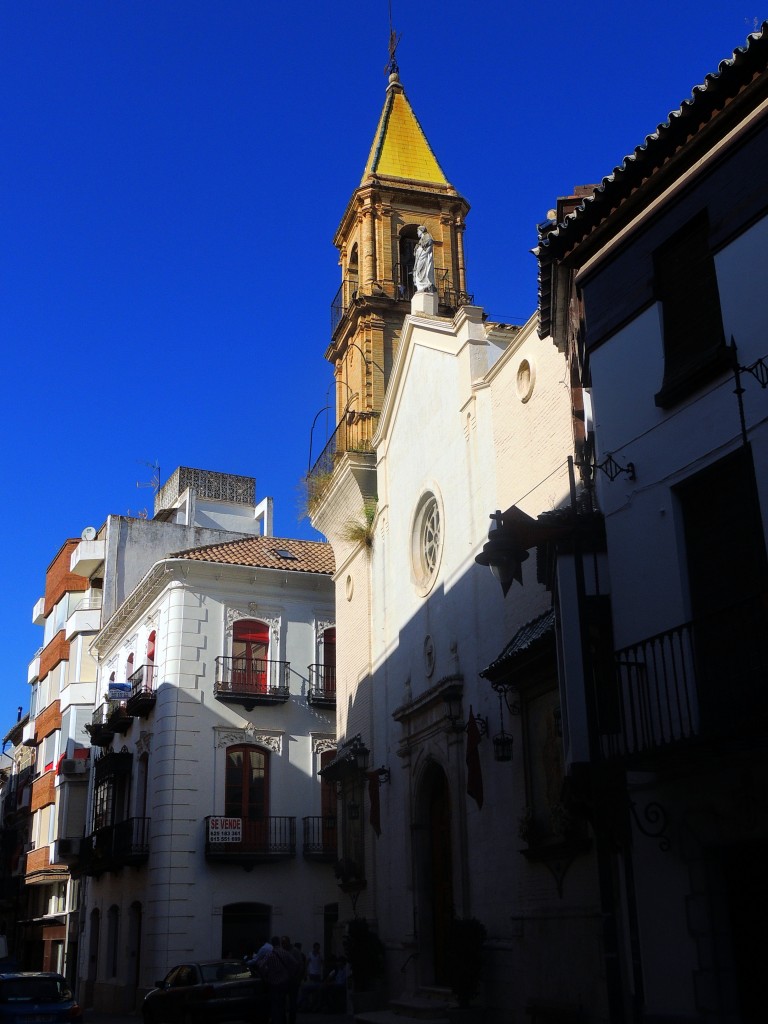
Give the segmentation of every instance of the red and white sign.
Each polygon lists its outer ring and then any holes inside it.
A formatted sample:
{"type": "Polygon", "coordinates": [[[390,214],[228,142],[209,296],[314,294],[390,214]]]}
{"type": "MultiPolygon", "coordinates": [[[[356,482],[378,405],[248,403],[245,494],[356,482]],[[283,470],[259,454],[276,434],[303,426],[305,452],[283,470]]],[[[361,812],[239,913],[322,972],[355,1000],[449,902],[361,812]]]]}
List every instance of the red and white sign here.
{"type": "Polygon", "coordinates": [[[215,843],[240,842],[242,839],[242,819],[231,817],[210,817],[208,827],[208,842],[215,843]]]}

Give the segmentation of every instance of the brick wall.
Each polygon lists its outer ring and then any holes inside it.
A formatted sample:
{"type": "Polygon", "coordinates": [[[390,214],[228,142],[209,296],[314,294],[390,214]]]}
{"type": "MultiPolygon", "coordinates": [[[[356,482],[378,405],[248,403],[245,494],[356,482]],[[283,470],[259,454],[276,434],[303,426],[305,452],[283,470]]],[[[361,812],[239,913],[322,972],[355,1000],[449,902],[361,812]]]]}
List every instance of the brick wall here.
{"type": "Polygon", "coordinates": [[[39,678],[43,679],[60,661],[68,659],[69,655],[69,643],[65,639],[65,634],[64,630],[60,630],[52,639],[44,649],[40,656],[39,678]]]}
{"type": "Polygon", "coordinates": [[[26,874],[28,875],[46,869],[49,865],[49,849],[47,845],[41,848],[31,851],[27,854],[26,865],[26,874]]]}
{"type": "Polygon", "coordinates": [[[61,723],[60,701],[55,699],[35,720],[35,740],[38,743],[56,729],[60,729],[61,723]]]}
{"type": "Polygon", "coordinates": [[[69,539],[64,544],[55,557],[47,570],[46,579],[44,614],[47,616],[56,604],[66,592],[81,592],[88,589],[89,582],[87,578],[71,573],[70,568],[71,555],[80,542],[80,539],[69,539]]]}
{"type": "Polygon", "coordinates": [[[33,813],[43,807],[54,803],[55,799],[55,771],[49,771],[35,781],[32,786],[31,801],[31,806],[30,808],[33,813]]]}

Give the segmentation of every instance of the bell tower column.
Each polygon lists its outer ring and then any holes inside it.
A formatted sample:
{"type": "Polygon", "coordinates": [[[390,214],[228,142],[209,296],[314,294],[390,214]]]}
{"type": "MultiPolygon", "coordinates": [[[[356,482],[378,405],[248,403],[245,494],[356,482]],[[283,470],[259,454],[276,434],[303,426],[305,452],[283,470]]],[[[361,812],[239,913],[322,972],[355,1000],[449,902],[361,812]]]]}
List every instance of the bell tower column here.
{"type": "Polygon", "coordinates": [[[457,260],[457,274],[458,288],[461,293],[466,294],[467,290],[466,279],[465,265],[464,244],[463,239],[466,225],[461,215],[457,215],[455,220],[456,236],[457,260]]]}
{"type": "Polygon", "coordinates": [[[372,196],[369,196],[364,213],[367,222],[363,228],[364,279],[366,294],[372,294],[374,284],[377,280],[376,226],[376,215],[372,196]]]}

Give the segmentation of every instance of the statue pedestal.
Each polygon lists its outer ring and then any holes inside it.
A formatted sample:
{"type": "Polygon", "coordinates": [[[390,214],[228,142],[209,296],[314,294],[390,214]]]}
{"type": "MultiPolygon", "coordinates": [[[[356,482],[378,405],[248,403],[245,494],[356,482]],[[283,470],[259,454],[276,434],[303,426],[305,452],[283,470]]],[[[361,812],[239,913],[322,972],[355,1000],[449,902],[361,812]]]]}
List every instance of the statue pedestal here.
{"type": "Polygon", "coordinates": [[[411,313],[416,314],[425,313],[423,314],[437,315],[438,311],[438,296],[437,292],[420,292],[416,291],[411,300],[411,313]]]}

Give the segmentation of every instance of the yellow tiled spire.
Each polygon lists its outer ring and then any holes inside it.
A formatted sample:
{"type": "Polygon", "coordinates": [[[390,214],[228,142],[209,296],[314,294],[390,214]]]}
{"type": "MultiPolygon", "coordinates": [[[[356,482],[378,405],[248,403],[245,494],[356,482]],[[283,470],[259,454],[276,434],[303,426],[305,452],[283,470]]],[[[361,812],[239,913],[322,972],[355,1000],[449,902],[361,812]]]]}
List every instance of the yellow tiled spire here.
{"type": "Polygon", "coordinates": [[[363,175],[361,185],[371,175],[391,177],[440,185],[449,185],[447,180],[406,97],[397,72],[393,71],[390,78],[386,99],[363,175]]]}

